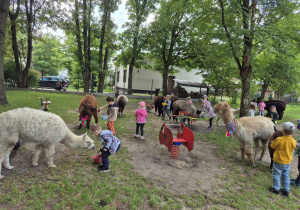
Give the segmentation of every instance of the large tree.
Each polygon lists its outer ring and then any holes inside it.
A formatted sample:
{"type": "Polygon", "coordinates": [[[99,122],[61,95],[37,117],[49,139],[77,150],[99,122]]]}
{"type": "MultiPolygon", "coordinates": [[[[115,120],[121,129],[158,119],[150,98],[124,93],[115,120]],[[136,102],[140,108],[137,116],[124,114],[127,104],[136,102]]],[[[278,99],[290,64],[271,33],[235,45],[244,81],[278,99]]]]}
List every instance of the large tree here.
{"type": "Polygon", "coordinates": [[[103,0],[100,5],[100,11],[102,12],[101,25],[100,35],[99,56],[99,71],[98,78],[99,76],[98,92],[102,93],[104,88],[104,84],[105,78],[108,72],[108,61],[109,55],[111,50],[115,48],[113,43],[115,35],[114,30],[115,26],[112,20],[111,19],[111,13],[117,10],[118,9],[118,5],[120,2],[120,0],[103,0]]]}
{"type": "Polygon", "coordinates": [[[228,1],[220,0],[216,8],[220,11],[219,14],[221,25],[223,27],[226,38],[234,59],[238,67],[242,83],[242,87],[240,111],[240,116],[246,116],[249,108],[250,94],[250,87],[252,72],[253,70],[252,59],[263,50],[268,47],[265,41],[269,36],[276,36],[276,23],[281,19],[285,19],[287,16],[292,15],[297,7],[297,3],[292,1],[278,0],[279,1],[259,0],[239,0],[241,1],[231,0],[228,1]]]}
{"type": "Polygon", "coordinates": [[[149,58],[154,61],[153,69],[158,71],[162,74],[163,80],[163,94],[167,95],[168,75],[174,72],[173,66],[186,66],[186,61],[190,60],[197,57],[195,53],[191,50],[196,43],[196,39],[194,35],[193,27],[195,16],[195,11],[193,6],[189,0],[170,0],[172,1],[161,0],[160,8],[156,15],[155,20],[151,25],[151,30],[152,32],[148,47],[150,53],[149,58]]]}
{"type": "Polygon", "coordinates": [[[128,0],[126,5],[129,13],[129,22],[125,23],[126,30],[121,34],[120,39],[122,41],[121,45],[122,53],[118,58],[118,62],[125,66],[129,65],[128,90],[128,94],[132,94],[132,86],[133,72],[133,68],[136,67],[136,62],[139,58],[142,59],[140,55],[141,51],[144,49],[147,42],[149,38],[149,34],[146,33],[147,30],[143,24],[146,20],[150,13],[154,11],[157,0],[128,0]]]}
{"type": "Polygon", "coordinates": [[[9,11],[10,0],[1,0],[0,3],[0,104],[3,105],[8,103],[7,101],[5,89],[4,76],[4,70],[3,66],[4,60],[4,47],[6,30],[7,18],[9,11]]]}

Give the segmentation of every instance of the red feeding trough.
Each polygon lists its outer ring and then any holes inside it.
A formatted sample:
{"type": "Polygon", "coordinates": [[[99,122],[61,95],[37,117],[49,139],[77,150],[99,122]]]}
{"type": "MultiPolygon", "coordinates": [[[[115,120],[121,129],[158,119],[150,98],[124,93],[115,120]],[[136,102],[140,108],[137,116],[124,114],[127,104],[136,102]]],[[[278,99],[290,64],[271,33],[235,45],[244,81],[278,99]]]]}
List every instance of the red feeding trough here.
{"type": "Polygon", "coordinates": [[[101,163],[102,162],[102,158],[101,154],[98,154],[93,156],[94,163],[101,163]]]}

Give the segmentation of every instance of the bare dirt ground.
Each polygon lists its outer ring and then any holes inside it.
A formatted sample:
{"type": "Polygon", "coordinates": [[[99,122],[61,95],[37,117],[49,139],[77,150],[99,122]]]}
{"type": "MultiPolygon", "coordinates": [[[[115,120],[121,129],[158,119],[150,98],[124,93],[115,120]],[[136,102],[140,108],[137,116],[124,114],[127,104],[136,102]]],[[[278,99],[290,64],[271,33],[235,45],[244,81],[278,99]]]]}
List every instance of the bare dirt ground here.
{"type": "MultiPolygon", "coordinates": [[[[145,129],[145,140],[137,139],[133,137],[135,129],[134,119],[130,130],[132,134],[119,137],[123,146],[125,146],[132,155],[131,163],[134,167],[134,170],[143,176],[153,181],[158,187],[165,188],[179,195],[192,194],[196,189],[206,194],[211,194],[213,190],[218,188],[218,183],[223,181],[219,179],[220,176],[228,174],[230,168],[234,164],[239,163],[235,166],[240,169],[241,173],[235,176],[249,176],[259,169],[254,169],[250,172],[246,169],[250,167],[248,160],[242,161],[237,161],[240,157],[240,151],[231,151],[235,154],[233,159],[222,158],[217,155],[218,151],[218,147],[213,144],[204,141],[200,138],[195,139],[194,144],[194,148],[190,153],[185,146],[180,145],[179,159],[170,159],[170,153],[164,145],[160,145],[158,137],[160,128],[163,122],[160,117],[155,116],[153,109],[149,114],[145,129]]],[[[6,176],[15,173],[21,173],[25,174],[29,171],[46,168],[46,159],[44,155],[41,155],[38,168],[31,165],[32,153],[34,146],[33,144],[22,145],[18,151],[12,151],[11,156],[11,165],[16,166],[13,170],[2,169],[2,174],[6,176]]],[[[212,133],[214,130],[207,130],[208,121],[198,121],[190,126],[194,133],[212,133]]],[[[61,143],[56,146],[56,159],[67,153],[72,151],[61,143]]],[[[294,158],[291,165],[291,176],[294,177],[297,175],[297,158],[294,158]]],[[[176,134],[179,124],[167,120],[165,124],[172,124],[167,126],[171,129],[174,135],[176,134]]],[[[270,159],[267,151],[262,161],[266,167],[269,167],[270,159]]],[[[76,130],[76,123],[68,125],[71,130],[76,130]]],[[[225,136],[225,128],[222,126],[216,129],[224,132],[225,136]]],[[[237,141],[232,138],[228,138],[228,141],[237,141]]],[[[134,115],[131,112],[125,114],[134,115]]],[[[279,123],[278,128],[282,127],[279,123]]],[[[214,121],[213,126],[216,126],[214,121]]]]}

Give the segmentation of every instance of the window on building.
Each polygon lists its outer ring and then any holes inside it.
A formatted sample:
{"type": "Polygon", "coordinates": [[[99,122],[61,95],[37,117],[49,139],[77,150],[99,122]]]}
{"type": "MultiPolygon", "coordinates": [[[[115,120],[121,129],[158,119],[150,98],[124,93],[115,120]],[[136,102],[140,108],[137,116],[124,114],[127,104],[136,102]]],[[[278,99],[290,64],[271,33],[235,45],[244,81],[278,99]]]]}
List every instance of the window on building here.
{"type": "Polygon", "coordinates": [[[117,74],[117,82],[119,82],[120,75],[120,71],[118,71],[117,74]]]}
{"type": "Polygon", "coordinates": [[[124,70],[123,79],[124,84],[126,81],[127,74],[127,70],[124,70]]]}

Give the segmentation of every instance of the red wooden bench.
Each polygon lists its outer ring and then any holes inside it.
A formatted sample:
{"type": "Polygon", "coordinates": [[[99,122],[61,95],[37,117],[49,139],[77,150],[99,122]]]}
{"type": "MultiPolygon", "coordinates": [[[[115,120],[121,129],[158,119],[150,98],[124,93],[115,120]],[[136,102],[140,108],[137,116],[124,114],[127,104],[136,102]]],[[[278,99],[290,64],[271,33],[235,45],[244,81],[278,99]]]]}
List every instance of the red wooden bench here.
{"type": "Polygon", "coordinates": [[[165,145],[171,153],[171,158],[176,159],[180,158],[179,157],[179,147],[181,144],[187,147],[188,151],[190,151],[193,149],[194,137],[194,133],[188,128],[184,126],[184,123],[182,123],[181,127],[179,127],[177,134],[177,138],[173,138],[173,135],[170,129],[166,127],[164,122],[161,128],[159,135],[159,137],[160,143],[165,145]]]}

